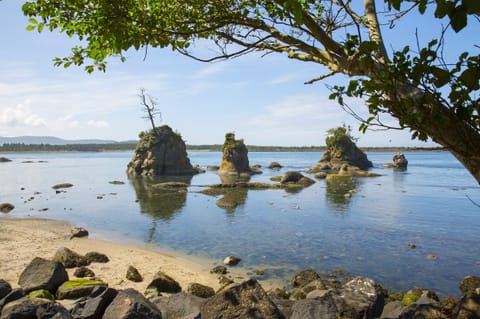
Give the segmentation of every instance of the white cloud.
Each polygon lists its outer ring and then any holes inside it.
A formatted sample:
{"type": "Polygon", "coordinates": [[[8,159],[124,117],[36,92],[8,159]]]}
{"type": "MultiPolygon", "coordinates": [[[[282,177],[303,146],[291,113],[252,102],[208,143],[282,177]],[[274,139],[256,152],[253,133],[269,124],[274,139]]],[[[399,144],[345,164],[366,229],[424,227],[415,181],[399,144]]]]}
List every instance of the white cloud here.
{"type": "MultiPolygon", "coordinates": [[[[26,127],[33,127],[46,126],[47,122],[45,119],[31,111],[27,105],[19,104],[14,107],[8,107],[0,108],[0,125],[4,126],[13,127],[25,126],[26,127]]],[[[25,102],[28,103],[28,100],[25,102]]]]}
{"type": "Polygon", "coordinates": [[[213,63],[193,74],[192,78],[195,79],[202,79],[210,76],[216,74],[221,73],[226,68],[227,64],[226,62],[216,62],[218,63],[213,63]]]}
{"type": "Polygon", "coordinates": [[[91,127],[98,128],[104,128],[109,127],[109,123],[105,121],[89,120],[86,124],[91,127]]]}

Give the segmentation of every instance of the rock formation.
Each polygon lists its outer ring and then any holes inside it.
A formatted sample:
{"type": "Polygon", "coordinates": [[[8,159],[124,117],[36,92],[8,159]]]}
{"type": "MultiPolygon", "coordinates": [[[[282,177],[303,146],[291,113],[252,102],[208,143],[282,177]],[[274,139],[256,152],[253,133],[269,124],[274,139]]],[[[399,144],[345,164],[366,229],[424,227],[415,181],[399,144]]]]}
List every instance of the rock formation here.
{"type": "Polygon", "coordinates": [[[393,157],[393,167],[395,168],[402,169],[406,169],[408,164],[408,161],[403,153],[397,152],[396,152],[393,157]]]}
{"type": "Polygon", "coordinates": [[[243,141],[244,140],[235,140],[235,133],[226,133],[225,141],[222,147],[223,155],[221,164],[217,174],[222,175],[239,175],[244,174],[251,175],[251,170],[249,166],[248,151],[243,141]]]}
{"type": "MultiPolygon", "coordinates": [[[[309,173],[316,173],[321,172],[336,173],[348,171],[355,175],[354,173],[360,170],[367,170],[373,166],[366,156],[356,145],[352,140],[352,138],[345,127],[340,127],[328,132],[331,134],[326,139],[326,149],[320,161],[313,167],[308,170],[309,173]]],[[[360,176],[364,176],[366,174],[359,174],[360,176]]]]}
{"type": "Polygon", "coordinates": [[[186,152],[186,146],[180,135],[175,133],[169,126],[166,125],[156,128],[156,133],[152,130],[146,133],[142,132],[133,157],[131,161],[128,165],[127,172],[128,176],[137,176],[141,175],[146,176],[181,175],[193,175],[198,173],[192,166],[186,152]]]}

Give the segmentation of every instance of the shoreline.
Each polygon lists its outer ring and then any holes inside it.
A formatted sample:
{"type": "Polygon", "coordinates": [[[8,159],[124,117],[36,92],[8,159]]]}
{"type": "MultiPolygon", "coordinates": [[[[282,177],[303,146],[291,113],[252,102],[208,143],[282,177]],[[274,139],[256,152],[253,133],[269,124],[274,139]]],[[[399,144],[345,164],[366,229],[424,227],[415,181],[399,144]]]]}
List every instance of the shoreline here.
{"type": "MultiPolygon", "coordinates": [[[[199,258],[178,254],[174,252],[155,248],[148,245],[141,247],[138,242],[118,243],[102,239],[76,238],[70,239],[70,232],[73,226],[67,222],[49,219],[0,217],[0,250],[5,253],[0,254],[0,271],[2,278],[16,287],[21,273],[34,257],[40,257],[46,259],[51,259],[59,247],[66,247],[82,255],[93,251],[105,254],[111,259],[108,263],[93,263],[88,266],[98,277],[109,283],[110,287],[117,289],[133,288],[139,291],[144,291],[156,272],[161,270],[179,282],[182,288],[186,289],[190,283],[200,283],[218,290],[221,286],[218,280],[218,275],[209,273],[212,266],[205,261],[199,258]],[[125,278],[127,269],[130,265],[137,267],[144,280],[138,283],[130,281],[125,278]]],[[[236,281],[243,281],[249,277],[242,268],[229,268],[228,275],[236,281]]],[[[265,289],[273,288],[273,284],[262,281],[262,285],[265,289]]],[[[73,273],[75,269],[67,269],[70,278],[74,278],[73,273]]]]}

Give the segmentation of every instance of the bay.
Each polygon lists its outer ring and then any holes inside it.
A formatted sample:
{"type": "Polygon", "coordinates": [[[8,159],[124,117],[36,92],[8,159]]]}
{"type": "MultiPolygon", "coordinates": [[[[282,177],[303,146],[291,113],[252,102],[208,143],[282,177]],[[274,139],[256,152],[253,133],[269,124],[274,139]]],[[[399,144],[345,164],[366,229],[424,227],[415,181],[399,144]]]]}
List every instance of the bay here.
{"type": "MultiPolygon", "coordinates": [[[[480,275],[480,208],[474,203],[480,203],[479,188],[475,181],[455,158],[447,152],[405,152],[409,165],[405,172],[382,168],[383,163],[391,162],[391,152],[369,152],[368,157],[374,164],[373,171],[383,176],[372,178],[359,178],[350,183],[334,184],[321,180],[301,191],[289,192],[282,190],[239,190],[231,194],[240,205],[230,211],[216,206],[216,201],[223,196],[210,196],[200,193],[207,184],[220,183],[220,178],[212,171],[189,178],[175,178],[189,183],[188,190],[161,191],[151,185],[171,178],[150,180],[126,178],[126,168],[132,152],[110,152],[105,153],[29,153],[1,154],[14,161],[0,164],[0,202],[9,202],[17,206],[9,215],[17,217],[37,217],[65,220],[76,226],[86,227],[97,238],[123,242],[138,241],[208,259],[217,264],[229,254],[239,255],[246,269],[265,269],[271,278],[287,280],[299,269],[313,268],[320,272],[329,272],[335,269],[345,269],[351,274],[371,277],[391,290],[404,290],[414,287],[427,287],[442,295],[459,295],[458,281],[466,275],[480,275]],[[68,182],[75,186],[59,193],[52,189],[53,185],[68,182]],[[124,181],[124,185],[111,185],[114,180],[124,181]],[[416,244],[415,250],[408,247],[410,243],[416,244]],[[347,192],[352,194],[351,198],[344,197],[347,192]]],[[[250,164],[261,164],[263,174],[252,176],[251,181],[270,182],[270,177],[283,174],[289,170],[303,171],[316,163],[323,154],[315,152],[250,152],[250,164]],[[273,160],[285,166],[278,172],[265,168],[273,160]]],[[[221,152],[189,152],[191,164],[203,166],[220,164],[221,152]]]]}

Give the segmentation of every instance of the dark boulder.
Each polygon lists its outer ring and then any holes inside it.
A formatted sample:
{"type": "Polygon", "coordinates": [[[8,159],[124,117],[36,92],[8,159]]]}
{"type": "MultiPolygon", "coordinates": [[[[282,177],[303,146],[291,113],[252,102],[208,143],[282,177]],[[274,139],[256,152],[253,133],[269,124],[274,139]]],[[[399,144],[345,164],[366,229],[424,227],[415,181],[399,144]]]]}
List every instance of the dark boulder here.
{"type": "Polygon", "coordinates": [[[230,266],[234,266],[238,264],[241,260],[241,258],[231,255],[226,257],[225,257],[223,262],[225,263],[223,264],[230,266]]]}
{"type": "Polygon", "coordinates": [[[118,292],[114,289],[103,286],[98,286],[94,288],[89,296],[78,300],[73,307],[71,311],[72,317],[75,319],[101,319],[105,312],[107,308],[114,299],[118,292]]]}
{"type": "Polygon", "coordinates": [[[294,303],[291,309],[291,315],[290,319],[319,319],[317,318],[326,319],[338,319],[343,318],[339,314],[336,304],[332,298],[322,298],[320,299],[308,299],[300,300],[294,303]]]}
{"type": "Polygon", "coordinates": [[[320,276],[315,270],[311,269],[306,269],[297,273],[292,280],[291,283],[294,288],[301,287],[305,286],[306,285],[315,280],[320,279],[320,276]]]}
{"type": "Polygon", "coordinates": [[[191,164],[187,155],[185,142],[181,138],[180,134],[176,133],[168,126],[164,125],[141,135],[136,147],[134,155],[128,166],[127,171],[128,176],[153,176],[176,175],[194,175],[198,173],[191,164]]]}
{"type": "Polygon", "coordinates": [[[133,282],[142,282],[143,280],[143,278],[139,272],[135,267],[130,265],[127,270],[126,276],[126,280],[127,279],[133,282]]]}
{"type": "Polygon", "coordinates": [[[13,161],[9,159],[4,157],[0,157],[0,163],[6,162],[10,162],[13,161]]]}
{"type": "Polygon", "coordinates": [[[120,291],[107,308],[102,318],[103,319],[161,319],[162,317],[161,313],[154,304],[149,301],[139,292],[131,288],[120,291]]]}
{"type": "Polygon", "coordinates": [[[68,310],[58,303],[46,300],[46,299],[24,297],[6,305],[2,310],[1,315],[1,319],[72,319],[72,317],[68,311],[68,310]]]}
{"type": "Polygon", "coordinates": [[[197,283],[192,283],[188,285],[187,289],[187,293],[202,298],[208,298],[214,295],[215,295],[215,291],[213,288],[197,283]]]}
{"type": "Polygon", "coordinates": [[[46,260],[36,256],[23,271],[20,276],[18,284],[21,286],[26,293],[36,290],[45,289],[54,294],[59,286],[64,282],[68,280],[68,275],[63,265],[58,262],[46,260]]]}
{"type": "Polygon", "coordinates": [[[162,318],[176,318],[195,319],[200,318],[200,308],[202,304],[207,300],[193,295],[184,293],[179,293],[166,297],[155,297],[150,300],[160,310],[162,314],[162,318]]]}
{"type": "Polygon", "coordinates": [[[74,276],[79,277],[77,278],[94,277],[95,275],[95,273],[90,269],[84,266],[82,266],[74,270],[74,276]]]}
{"type": "Polygon", "coordinates": [[[456,313],[455,319],[476,319],[480,318],[480,294],[468,294],[470,295],[463,296],[454,312],[456,313]]]}
{"type": "Polygon", "coordinates": [[[227,274],[228,271],[226,267],[221,265],[217,265],[219,266],[216,266],[210,270],[210,273],[217,274],[227,274]]]}
{"type": "Polygon", "coordinates": [[[181,291],[181,286],[172,278],[166,274],[160,271],[155,274],[153,279],[146,289],[149,292],[153,292],[154,295],[159,295],[163,292],[168,293],[177,293],[181,291]]]}
{"type": "Polygon", "coordinates": [[[459,284],[459,288],[463,295],[467,295],[470,294],[475,293],[477,288],[480,288],[480,277],[476,276],[466,276],[461,280],[459,284]]]}
{"type": "Polygon", "coordinates": [[[12,288],[10,284],[6,281],[2,279],[0,279],[0,299],[4,298],[4,297],[12,291],[12,288]]]}
{"type": "Polygon", "coordinates": [[[14,209],[16,207],[12,204],[8,203],[0,203],[0,212],[7,213],[8,213],[14,209]]]}
{"type": "Polygon", "coordinates": [[[85,228],[80,227],[76,227],[71,230],[71,234],[70,238],[77,238],[88,237],[89,233],[85,228]]]}
{"type": "MultiPolygon", "coordinates": [[[[438,305],[432,304],[417,304],[415,303],[403,310],[401,314],[397,319],[425,319],[429,318],[442,319],[450,319],[444,314],[443,314],[441,309],[438,305]]],[[[478,318],[477,316],[473,318],[478,318]]]]}
{"type": "Polygon", "coordinates": [[[94,262],[99,263],[105,263],[109,262],[109,258],[104,254],[96,252],[87,252],[85,256],[89,264],[94,262]]]}
{"type": "Polygon", "coordinates": [[[254,279],[250,279],[240,284],[232,285],[222,290],[212,297],[211,297],[200,307],[202,319],[225,318],[257,318],[270,319],[285,318],[277,307],[270,299],[259,283],[254,279]]]}
{"type": "Polygon", "coordinates": [[[277,162],[271,162],[267,167],[267,168],[276,170],[280,170],[283,166],[277,162]]]}
{"type": "Polygon", "coordinates": [[[78,267],[85,266],[89,265],[88,259],[84,256],[80,255],[77,253],[65,247],[60,247],[56,252],[52,259],[52,261],[58,262],[63,264],[65,268],[73,268],[78,267]]]}
{"type": "Polygon", "coordinates": [[[23,289],[21,288],[18,288],[11,290],[9,293],[0,300],[0,314],[2,310],[7,304],[8,304],[25,296],[25,293],[23,289]]]}

